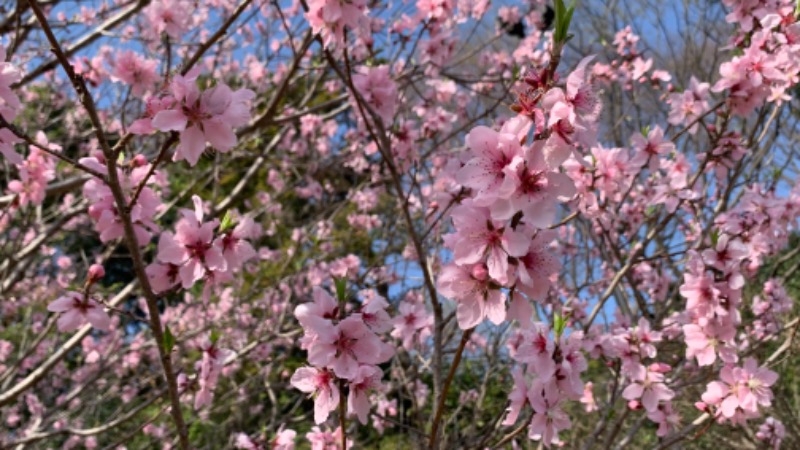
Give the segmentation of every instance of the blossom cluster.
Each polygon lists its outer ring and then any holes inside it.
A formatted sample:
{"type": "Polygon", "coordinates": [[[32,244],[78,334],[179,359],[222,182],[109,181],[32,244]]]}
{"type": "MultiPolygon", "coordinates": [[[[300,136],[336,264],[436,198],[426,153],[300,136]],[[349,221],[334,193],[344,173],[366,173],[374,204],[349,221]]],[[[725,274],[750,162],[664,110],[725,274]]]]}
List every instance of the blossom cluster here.
{"type": "MultiPolygon", "coordinates": [[[[523,293],[532,300],[541,300],[550,288],[550,278],[561,266],[549,248],[556,235],[549,229],[555,222],[559,202],[570,200],[576,192],[574,182],[559,169],[577,148],[588,148],[594,143],[597,118],[601,107],[599,99],[587,77],[586,68],[592,57],[584,59],[568,77],[564,88],[554,86],[555,75],[548,69],[528,71],[523,79],[524,88],[520,91],[517,109],[521,114],[509,120],[498,131],[484,126],[475,127],[466,137],[467,152],[463,164],[455,173],[455,179],[460,186],[469,189],[469,194],[451,213],[455,232],[444,237],[446,246],[453,251],[453,262],[443,268],[438,280],[440,293],[457,301],[457,319],[462,330],[475,327],[486,318],[498,325],[507,318],[505,289],[523,293]],[[534,136],[533,142],[527,145],[529,134],[534,136]]],[[[532,307],[521,295],[512,296],[508,318],[518,320],[524,327],[530,323],[532,307]]]]}
{"type": "Polygon", "coordinates": [[[300,304],[293,313],[305,331],[300,346],[308,352],[308,362],[312,365],[297,369],[292,376],[291,383],[295,388],[314,396],[314,419],[317,424],[325,423],[329,414],[338,407],[342,388],[346,385],[348,389],[347,410],[349,414],[355,414],[362,424],[366,424],[370,406],[369,395],[373,392],[379,392],[385,389],[381,382],[384,373],[377,365],[387,362],[395,353],[394,347],[382,341],[378,334],[388,332],[393,326],[392,320],[386,311],[388,304],[381,296],[374,296],[356,312],[348,313],[343,310],[345,304],[338,304],[323,288],[315,287],[313,291],[313,302],[300,304]]]}
{"type": "Polygon", "coordinates": [[[528,405],[533,409],[533,415],[527,432],[531,439],[539,440],[546,446],[559,443],[558,435],[559,431],[570,428],[571,424],[570,417],[561,409],[567,400],[580,400],[584,395],[584,384],[579,375],[589,367],[583,353],[583,335],[579,330],[567,336],[561,336],[545,324],[537,322],[527,329],[523,329],[507,343],[512,357],[519,365],[512,370],[514,385],[509,396],[510,404],[503,425],[508,426],[515,424],[522,410],[528,405]]]}
{"type": "MultiPolygon", "coordinates": [[[[158,194],[148,185],[153,184],[154,180],[150,175],[151,167],[142,154],[137,156],[122,164],[118,164],[116,170],[120,185],[130,208],[129,214],[134,230],[138,245],[143,246],[149,243],[153,235],[160,231],[154,219],[162,203],[158,194]],[[131,204],[138,191],[135,203],[131,204]]],[[[84,184],[83,191],[84,196],[90,201],[89,214],[95,222],[95,228],[102,242],[108,242],[124,236],[124,228],[115,199],[109,186],[105,181],[97,178],[92,178],[84,184]]],[[[91,157],[85,157],[78,160],[84,165],[103,175],[108,175],[105,157],[99,150],[91,157]]]]}
{"type": "Polygon", "coordinates": [[[197,79],[201,72],[198,67],[183,75],[175,75],[169,85],[169,92],[161,96],[148,99],[145,117],[137,120],[131,127],[131,132],[146,134],[155,130],[179,132],[180,142],[173,156],[174,161],[186,160],[192,166],[196,165],[208,144],[220,152],[227,152],[237,145],[238,139],[233,129],[246,124],[250,118],[250,102],[255,96],[254,92],[245,88],[234,91],[223,82],[201,92],[197,84],[197,79]]]}
{"type": "Polygon", "coordinates": [[[207,280],[207,289],[213,284],[232,279],[232,274],[240,269],[244,263],[256,256],[256,252],[248,240],[259,236],[260,232],[251,217],[245,216],[234,226],[230,224],[221,224],[217,218],[204,223],[205,214],[202,200],[196,195],[192,197],[194,209],[184,209],[180,211],[182,216],[175,226],[175,233],[167,231],[162,232],[159,239],[156,260],[145,269],[155,292],[164,292],[179,285],[187,290],[200,280],[207,280]],[[214,231],[220,225],[227,225],[227,228],[214,231]]]}

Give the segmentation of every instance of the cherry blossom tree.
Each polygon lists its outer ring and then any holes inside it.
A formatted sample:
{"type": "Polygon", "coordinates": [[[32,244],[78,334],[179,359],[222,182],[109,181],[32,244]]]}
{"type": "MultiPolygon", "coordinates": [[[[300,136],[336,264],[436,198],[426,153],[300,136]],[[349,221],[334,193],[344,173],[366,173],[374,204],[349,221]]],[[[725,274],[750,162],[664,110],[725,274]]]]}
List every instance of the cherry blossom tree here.
{"type": "Polygon", "coordinates": [[[81,2],[25,0],[0,8],[0,448],[241,448],[245,449],[450,448],[735,448],[796,448],[799,444],[797,358],[800,188],[796,155],[800,69],[800,7],[792,0],[698,2],[421,0],[384,2],[361,0],[110,0],[81,2]]]}

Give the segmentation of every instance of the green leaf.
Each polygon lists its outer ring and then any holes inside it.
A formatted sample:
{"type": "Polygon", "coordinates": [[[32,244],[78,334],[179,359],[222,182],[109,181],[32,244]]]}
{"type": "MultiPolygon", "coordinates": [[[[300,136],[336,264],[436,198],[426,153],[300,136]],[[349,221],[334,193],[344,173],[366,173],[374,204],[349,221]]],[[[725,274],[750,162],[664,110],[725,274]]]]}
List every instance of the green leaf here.
{"type": "Polygon", "coordinates": [[[120,165],[124,162],[125,157],[124,152],[120,151],[117,158],[117,164],[120,165]]]}
{"type": "Polygon", "coordinates": [[[646,125],[648,126],[643,126],[641,130],[642,135],[646,137],[649,134],[650,130],[650,125],[646,125]]]}
{"type": "Polygon", "coordinates": [[[169,327],[170,326],[165,326],[165,330],[163,338],[164,342],[164,346],[167,353],[170,353],[174,347],[176,340],[169,327]]]}
{"type": "Polygon", "coordinates": [[[555,0],[554,4],[555,22],[555,28],[553,36],[554,42],[563,44],[571,38],[567,33],[569,28],[576,4],[574,0],[571,3],[569,7],[566,7],[563,0],[555,0]]]}
{"type": "Polygon", "coordinates": [[[215,329],[211,331],[210,336],[210,340],[212,344],[213,345],[217,343],[220,337],[220,334],[218,330],[215,329]]]}
{"type": "Polygon", "coordinates": [[[710,234],[711,242],[712,242],[712,246],[716,247],[719,237],[719,231],[717,230],[712,230],[710,234]]]}
{"type": "Polygon", "coordinates": [[[233,217],[230,210],[227,210],[223,218],[219,227],[219,229],[220,233],[224,233],[235,225],[234,222],[233,217]]]}
{"type": "Polygon", "coordinates": [[[339,302],[346,302],[346,292],[347,280],[344,278],[335,278],[334,283],[335,281],[336,295],[339,302]]]}
{"type": "Polygon", "coordinates": [[[557,340],[562,335],[567,323],[566,318],[561,316],[562,315],[555,311],[554,316],[554,320],[553,318],[554,323],[553,328],[557,340]]]}

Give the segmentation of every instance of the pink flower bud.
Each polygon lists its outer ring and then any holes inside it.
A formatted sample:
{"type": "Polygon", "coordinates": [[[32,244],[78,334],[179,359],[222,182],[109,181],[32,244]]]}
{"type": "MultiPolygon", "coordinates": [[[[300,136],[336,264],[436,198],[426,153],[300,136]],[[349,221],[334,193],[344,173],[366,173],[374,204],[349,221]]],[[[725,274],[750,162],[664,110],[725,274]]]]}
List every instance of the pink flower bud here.
{"type": "Polygon", "coordinates": [[[694,405],[698,410],[702,411],[706,411],[708,410],[708,406],[705,402],[699,401],[697,403],[696,401],[694,405]]]}
{"type": "Polygon", "coordinates": [[[638,410],[642,408],[642,406],[640,402],[636,400],[632,400],[630,401],[629,401],[627,405],[628,405],[629,409],[634,410],[638,410]]]}
{"type": "Polygon", "coordinates": [[[648,367],[650,372],[662,373],[666,373],[671,371],[671,366],[665,363],[657,362],[652,364],[648,367]]]}
{"type": "Polygon", "coordinates": [[[131,163],[133,167],[141,167],[147,165],[147,160],[145,156],[140,154],[137,154],[133,159],[131,163]]]}
{"type": "Polygon", "coordinates": [[[99,264],[94,264],[89,268],[87,277],[89,282],[94,283],[98,281],[104,277],[105,273],[103,266],[99,264]]]}
{"type": "Polygon", "coordinates": [[[485,264],[477,264],[472,268],[471,272],[471,276],[475,279],[479,281],[485,281],[488,276],[488,270],[485,264]]]}

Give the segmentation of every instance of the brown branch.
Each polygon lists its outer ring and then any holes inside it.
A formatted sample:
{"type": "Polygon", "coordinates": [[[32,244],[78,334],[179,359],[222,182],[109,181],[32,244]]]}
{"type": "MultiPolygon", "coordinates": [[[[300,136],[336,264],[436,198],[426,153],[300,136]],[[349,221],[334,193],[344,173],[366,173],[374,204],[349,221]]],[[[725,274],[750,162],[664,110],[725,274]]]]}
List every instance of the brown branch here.
{"type": "Polygon", "coordinates": [[[453,380],[458,367],[462,358],[464,349],[474,329],[474,327],[463,332],[461,340],[457,349],[447,377],[444,383],[438,402],[433,419],[431,433],[429,439],[429,448],[434,449],[439,447],[438,437],[439,425],[442,419],[445,406],[446,398],[449,388],[453,380]]]}
{"type": "Polygon", "coordinates": [[[151,329],[160,355],[161,363],[171,402],[171,413],[178,433],[180,446],[184,450],[189,449],[188,432],[183,417],[177,382],[170,355],[166,347],[158,306],[158,300],[150,285],[127,204],[120,182],[117,170],[115,153],[131,138],[125,136],[113,150],[106,140],[95,103],[82,78],[76,74],[49,25],[46,17],[36,0],[29,0],[32,9],[42,27],[54,53],[67,75],[93,125],[94,131],[105,157],[108,174],[108,184],[115,201],[120,220],[123,226],[125,238],[139,283],[142,289],[148,309],[151,329]]]}

